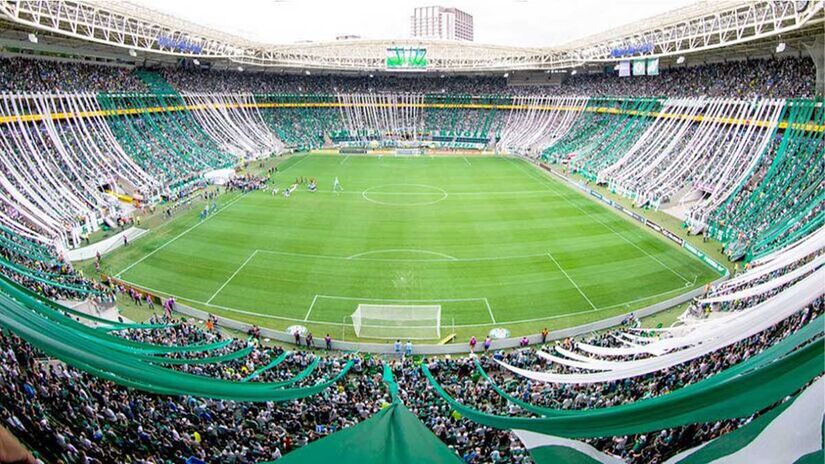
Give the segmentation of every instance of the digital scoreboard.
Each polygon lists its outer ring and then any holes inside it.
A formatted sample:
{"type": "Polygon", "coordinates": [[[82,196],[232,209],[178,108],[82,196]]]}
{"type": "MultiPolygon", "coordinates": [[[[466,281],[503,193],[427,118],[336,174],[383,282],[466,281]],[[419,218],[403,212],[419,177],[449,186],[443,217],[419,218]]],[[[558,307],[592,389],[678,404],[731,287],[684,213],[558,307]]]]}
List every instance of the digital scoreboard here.
{"type": "Polygon", "coordinates": [[[426,71],[428,65],[427,58],[427,52],[426,48],[407,47],[394,47],[387,48],[385,66],[386,70],[401,71],[426,71]]]}

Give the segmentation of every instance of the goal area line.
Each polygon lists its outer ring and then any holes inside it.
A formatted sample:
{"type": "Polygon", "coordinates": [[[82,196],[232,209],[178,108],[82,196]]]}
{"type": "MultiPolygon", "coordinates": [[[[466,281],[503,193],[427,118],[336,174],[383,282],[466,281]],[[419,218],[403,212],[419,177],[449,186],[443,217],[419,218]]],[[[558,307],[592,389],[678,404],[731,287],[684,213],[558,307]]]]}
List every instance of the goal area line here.
{"type": "MultiPolygon", "coordinates": [[[[244,309],[211,303],[174,292],[119,278],[115,278],[115,280],[131,287],[165,298],[171,296],[182,302],[194,304],[193,308],[203,311],[209,311],[209,308],[259,318],[298,323],[305,322],[321,325],[339,327],[352,325],[340,322],[315,320],[305,321],[301,318],[291,317],[266,313],[249,309],[244,309]]],[[[686,292],[691,291],[681,285],[675,288],[655,294],[643,296],[594,309],[587,308],[564,313],[526,319],[508,320],[501,323],[509,325],[542,322],[550,321],[568,317],[601,312],[629,306],[642,301],[661,298],[680,292],[686,292]]],[[[493,323],[473,323],[469,324],[456,324],[454,328],[467,328],[490,327],[493,323]]],[[[346,297],[333,297],[337,298],[350,298],[346,297]]],[[[484,300],[482,299],[469,299],[473,300],[484,300]]]]}
{"type": "Polygon", "coordinates": [[[355,297],[315,294],[308,308],[304,321],[311,322],[310,317],[319,300],[333,300],[359,302],[359,304],[386,304],[396,306],[406,306],[419,307],[428,303],[435,305],[445,303],[478,302],[482,303],[487,312],[492,324],[497,324],[490,304],[488,298],[484,297],[469,298],[417,299],[399,299],[381,298],[355,297]]]}

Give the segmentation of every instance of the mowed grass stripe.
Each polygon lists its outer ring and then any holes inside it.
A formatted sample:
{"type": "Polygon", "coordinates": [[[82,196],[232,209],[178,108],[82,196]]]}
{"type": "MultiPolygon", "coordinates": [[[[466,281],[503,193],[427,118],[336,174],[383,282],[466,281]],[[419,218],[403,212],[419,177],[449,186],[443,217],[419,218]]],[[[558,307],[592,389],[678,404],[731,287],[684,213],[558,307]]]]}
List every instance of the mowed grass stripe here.
{"type": "MultiPolygon", "coordinates": [[[[475,156],[470,167],[459,157],[407,158],[351,156],[343,165],[339,156],[307,155],[285,161],[281,166],[293,166],[274,177],[278,187],[286,186],[298,176],[317,178],[320,192],[315,195],[301,188],[289,200],[266,192],[253,192],[220,214],[149,257],[122,275],[126,280],[204,304],[193,305],[246,321],[283,329],[293,320],[302,322],[316,295],[387,299],[487,299],[499,326],[516,321],[561,317],[565,324],[617,314],[653,295],[662,300],[685,288],[683,279],[663,268],[662,263],[700,285],[716,275],[699,261],[557,181],[544,176],[523,161],[475,156]],[[447,197],[429,206],[408,206],[420,197],[410,185],[424,185],[447,191],[447,197]],[[354,193],[379,187],[393,205],[375,204],[354,193]],[[333,178],[340,178],[347,195],[331,195],[333,178]],[[549,250],[568,275],[569,279],[545,256],[549,250]],[[584,311],[594,313],[590,316],[563,317],[584,311]],[[220,308],[233,308],[253,314],[234,313],[220,308]],[[593,302],[587,302],[570,280],[593,302]],[[255,317],[254,313],[284,318],[255,317]],[[345,259],[356,254],[364,259],[345,259]],[[531,193],[545,189],[546,195],[531,193]]],[[[492,325],[486,307],[478,302],[442,304],[442,323],[463,326],[492,325]]],[[[358,305],[351,300],[315,301],[309,320],[339,325],[358,305]]],[[[135,260],[135,246],[122,256],[119,251],[106,260],[135,260]]],[[[159,245],[150,239],[139,246],[150,252],[159,245]]],[[[519,325],[514,330],[534,332],[534,328],[519,325]]]]}

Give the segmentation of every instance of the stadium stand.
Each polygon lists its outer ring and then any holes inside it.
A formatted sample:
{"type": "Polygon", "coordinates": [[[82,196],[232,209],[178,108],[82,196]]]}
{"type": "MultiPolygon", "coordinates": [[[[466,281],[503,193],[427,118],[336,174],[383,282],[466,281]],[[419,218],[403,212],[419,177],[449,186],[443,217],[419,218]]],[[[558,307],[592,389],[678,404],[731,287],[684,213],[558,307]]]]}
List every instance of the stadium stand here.
{"type": "MultiPolygon", "coordinates": [[[[50,58],[0,58],[0,420],[44,462],[239,463],[332,459],[349,445],[342,462],[392,462],[539,463],[588,458],[592,462],[708,462],[737,454],[756,462],[752,444],[769,448],[771,462],[822,461],[825,243],[825,108],[816,88],[816,63],[800,55],[727,61],[690,66],[674,64],[657,76],[619,78],[612,72],[579,72],[556,85],[512,86],[505,77],[452,75],[440,76],[324,75],[203,69],[164,62],[145,69],[50,58]],[[196,322],[177,313],[174,298],[162,299],[104,276],[83,276],[65,257],[106,224],[129,220],[136,207],[164,205],[168,214],[175,201],[214,194],[200,191],[209,174],[287,152],[345,148],[408,147],[518,155],[549,169],[558,169],[631,199],[635,208],[670,212],[690,232],[718,242],[737,270],[693,299],[671,327],[644,328],[632,313],[620,327],[558,341],[506,349],[467,345],[468,356],[376,355],[335,351],[334,343],[296,332],[296,345],[273,344],[254,326],[246,334],[220,327],[216,318],[196,322]],[[142,323],[102,316],[104,312],[126,302],[151,308],[153,315],[142,323]],[[779,431],[797,425],[793,443],[779,431]],[[361,430],[363,443],[345,443],[361,430]],[[380,437],[377,451],[367,438],[380,437]],[[74,308],[88,303],[91,313],[74,308]]],[[[222,186],[226,193],[265,187],[267,179],[249,174],[222,186]]]]}

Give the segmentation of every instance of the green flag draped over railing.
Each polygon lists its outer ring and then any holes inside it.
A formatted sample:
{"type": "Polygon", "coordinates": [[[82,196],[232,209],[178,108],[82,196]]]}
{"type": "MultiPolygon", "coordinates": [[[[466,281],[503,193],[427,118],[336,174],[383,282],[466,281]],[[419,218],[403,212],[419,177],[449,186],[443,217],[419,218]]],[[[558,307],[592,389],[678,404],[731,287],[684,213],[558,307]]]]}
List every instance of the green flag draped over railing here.
{"type": "Polygon", "coordinates": [[[59,359],[76,368],[122,385],[144,391],[162,394],[187,395],[253,402],[276,401],[287,401],[317,394],[338,381],[347,374],[354,361],[350,361],[333,377],[310,387],[284,389],[269,383],[239,382],[194,375],[157,366],[157,358],[146,353],[163,353],[174,352],[174,347],[162,347],[144,344],[112,336],[107,333],[85,326],[62,313],[58,304],[55,310],[43,297],[0,277],[0,327],[10,330],[47,355],[59,359]]]}

